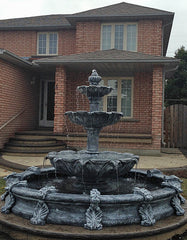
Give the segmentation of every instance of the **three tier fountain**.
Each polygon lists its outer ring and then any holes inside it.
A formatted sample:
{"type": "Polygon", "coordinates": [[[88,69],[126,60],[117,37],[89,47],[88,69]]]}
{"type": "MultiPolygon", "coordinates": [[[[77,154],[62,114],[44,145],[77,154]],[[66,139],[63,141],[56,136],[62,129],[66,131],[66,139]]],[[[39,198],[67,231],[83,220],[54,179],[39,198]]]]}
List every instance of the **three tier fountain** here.
{"type": "Polygon", "coordinates": [[[7,214],[11,212],[24,218],[29,219],[32,224],[43,225],[48,223],[55,224],[81,226],[90,230],[99,230],[107,226],[111,226],[133,224],[140,224],[144,226],[150,226],[160,219],[166,218],[172,215],[184,215],[184,210],[181,206],[185,200],[181,195],[181,180],[175,176],[166,176],[156,169],[152,170],[144,171],[132,168],[138,163],[139,157],[129,153],[121,153],[109,151],[98,151],[99,134],[102,128],[111,124],[118,122],[122,116],[122,113],[112,112],[105,112],[99,111],[99,105],[101,98],[111,92],[112,88],[99,85],[101,78],[94,69],[89,79],[89,86],[82,86],[78,87],[78,91],[87,96],[90,103],[90,112],[83,111],[73,112],[67,112],[66,114],[72,122],[83,126],[87,131],[88,135],[87,146],[87,150],[77,151],[70,151],[50,152],[45,159],[49,159],[53,167],[47,168],[30,167],[25,171],[21,173],[13,173],[6,177],[6,192],[1,198],[6,202],[0,211],[7,214]]]}

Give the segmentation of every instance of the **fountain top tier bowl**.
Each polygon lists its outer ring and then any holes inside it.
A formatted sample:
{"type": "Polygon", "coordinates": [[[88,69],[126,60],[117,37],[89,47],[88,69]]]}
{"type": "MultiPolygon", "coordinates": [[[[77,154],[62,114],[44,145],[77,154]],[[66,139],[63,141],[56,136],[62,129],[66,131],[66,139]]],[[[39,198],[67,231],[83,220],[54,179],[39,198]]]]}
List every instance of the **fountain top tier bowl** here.
{"type": "Polygon", "coordinates": [[[78,85],[77,90],[84,95],[85,95],[89,98],[88,99],[96,98],[96,97],[100,98],[110,93],[113,89],[112,87],[103,86],[99,86],[92,85],[88,86],[79,86],[78,85]]]}

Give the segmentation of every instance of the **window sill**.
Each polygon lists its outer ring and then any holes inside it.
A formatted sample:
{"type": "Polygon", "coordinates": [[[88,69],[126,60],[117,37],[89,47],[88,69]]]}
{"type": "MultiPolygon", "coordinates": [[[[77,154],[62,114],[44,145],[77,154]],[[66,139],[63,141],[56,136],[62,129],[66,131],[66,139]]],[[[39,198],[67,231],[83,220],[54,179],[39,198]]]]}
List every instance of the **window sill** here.
{"type": "Polygon", "coordinates": [[[30,56],[32,57],[39,58],[43,57],[41,58],[49,57],[58,56],[58,54],[38,54],[34,56],[30,56]]]}
{"type": "Polygon", "coordinates": [[[140,120],[133,118],[122,118],[121,117],[120,122],[139,122],[140,120]]]}

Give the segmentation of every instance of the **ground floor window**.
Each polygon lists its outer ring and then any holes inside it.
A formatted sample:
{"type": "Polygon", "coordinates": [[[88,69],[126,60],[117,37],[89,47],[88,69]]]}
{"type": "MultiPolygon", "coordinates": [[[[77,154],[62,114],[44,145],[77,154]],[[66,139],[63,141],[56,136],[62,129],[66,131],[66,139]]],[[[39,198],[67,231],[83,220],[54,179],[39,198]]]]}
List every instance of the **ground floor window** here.
{"type": "Polygon", "coordinates": [[[132,97],[133,89],[133,78],[105,78],[107,79],[103,79],[101,83],[103,85],[109,86],[113,88],[113,91],[108,95],[103,98],[101,106],[101,110],[109,112],[112,111],[122,112],[124,117],[132,117],[133,109],[133,101],[132,103],[133,95],[132,97]]]}

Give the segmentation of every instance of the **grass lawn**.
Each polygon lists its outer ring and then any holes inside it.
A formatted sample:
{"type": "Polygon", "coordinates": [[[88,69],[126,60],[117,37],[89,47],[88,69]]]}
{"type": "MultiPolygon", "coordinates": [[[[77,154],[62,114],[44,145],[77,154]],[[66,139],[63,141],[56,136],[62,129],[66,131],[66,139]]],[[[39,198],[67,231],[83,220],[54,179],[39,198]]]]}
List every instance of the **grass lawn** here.
{"type": "Polygon", "coordinates": [[[2,178],[0,178],[0,195],[4,193],[5,191],[4,186],[5,188],[5,180],[2,178]]]}
{"type": "Polygon", "coordinates": [[[182,195],[187,199],[187,179],[186,178],[184,179],[185,178],[182,179],[183,181],[182,185],[183,193],[182,195]]]}

